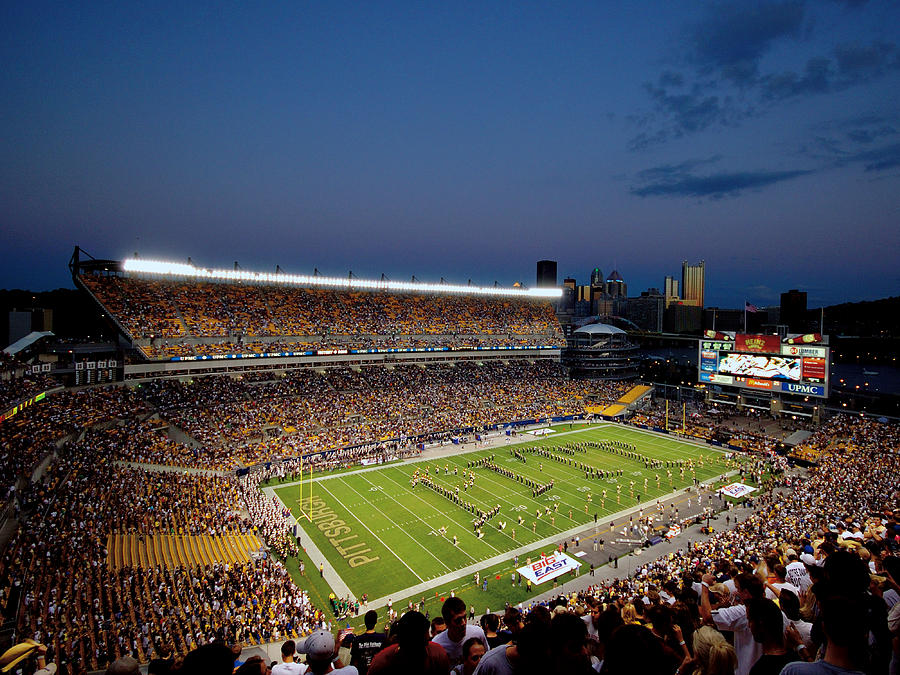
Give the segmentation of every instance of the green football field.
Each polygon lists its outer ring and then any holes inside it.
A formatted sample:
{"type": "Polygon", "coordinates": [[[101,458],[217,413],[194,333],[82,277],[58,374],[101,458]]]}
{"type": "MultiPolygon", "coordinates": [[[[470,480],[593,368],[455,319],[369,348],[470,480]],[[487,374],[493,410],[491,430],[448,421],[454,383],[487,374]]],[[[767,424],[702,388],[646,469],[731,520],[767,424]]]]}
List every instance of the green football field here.
{"type": "MultiPolygon", "coordinates": [[[[303,529],[356,597],[366,593],[370,599],[426,595],[423,589],[452,588],[451,580],[469,577],[473,568],[493,568],[500,558],[511,558],[516,551],[522,554],[553,549],[546,540],[594,524],[595,515],[602,520],[609,515],[668,494],[694,482],[689,468],[681,479],[679,467],[673,465],[671,483],[666,468],[646,468],[643,461],[596,448],[571,455],[556,451],[558,457],[622,475],[605,478],[586,478],[584,469],[534,453],[531,448],[547,449],[585,441],[619,441],[634,445],[634,452],[659,461],[693,460],[697,479],[703,481],[725,473],[733,466],[715,449],[614,424],[604,424],[569,433],[568,426],[555,427],[555,433],[541,437],[523,435],[493,448],[323,476],[312,480],[312,499],[308,484],[303,487],[303,510],[313,521],[300,519],[303,529]],[[475,515],[424,484],[410,485],[415,471],[423,474],[427,466],[429,479],[453,494],[459,486],[459,497],[486,510],[499,506],[499,512],[484,524],[480,539],[473,530],[475,515]],[[469,462],[493,455],[495,464],[512,475],[505,475],[484,467],[468,468],[469,462]],[[553,481],[553,488],[537,496],[518,477],[541,485],[553,481]],[[465,489],[466,473],[475,473],[474,485],[465,489]],[[511,455],[512,447],[525,456],[525,463],[511,455]]],[[[301,517],[300,490],[296,484],[286,484],[274,490],[296,517],[301,517]]]]}

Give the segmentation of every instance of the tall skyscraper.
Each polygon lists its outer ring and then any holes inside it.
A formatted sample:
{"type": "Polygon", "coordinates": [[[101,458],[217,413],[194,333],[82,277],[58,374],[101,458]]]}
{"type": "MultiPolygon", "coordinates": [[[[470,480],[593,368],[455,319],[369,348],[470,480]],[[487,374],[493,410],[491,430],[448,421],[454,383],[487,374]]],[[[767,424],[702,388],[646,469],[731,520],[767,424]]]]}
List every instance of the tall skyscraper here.
{"type": "Polygon", "coordinates": [[[666,275],[664,283],[664,289],[665,307],[669,307],[671,303],[680,299],[679,290],[679,281],[673,277],[666,275]]]}
{"type": "Polygon", "coordinates": [[[781,294],[780,311],[780,323],[787,325],[790,332],[802,332],[806,330],[807,316],[807,293],[796,289],[792,289],[787,292],[781,294]]]}
{"type": "Polygon", "coordinates": [[[683,304],[702,308],[704,304],[705,280],[705,262],[701,260],[697,265],[693,266],[684,261],[682,267],[682,281],[681,288],[683,304]]]}
{"type": "Polygon", "coordinates": [[[537,262],[537,271],[536,286],[540,288],[549,288],[556,287],[557,283],[557,262],[550,260],[542,260],[537,262]]]}
{"type": "Polygon", "coordinates": [[[623,297],[621,298],[627,297],[627,285],[616,269],[609,276],[606,281],[606,294],[611,297],[618,298],[623,297]]]}
{"type": "Polygon", "coordinates": [[[595,288],[600,287],[604,285],[604,278],[602,272],[599,267],[595,267],[592,271],[590,275],[590,286],[595,288]]]}

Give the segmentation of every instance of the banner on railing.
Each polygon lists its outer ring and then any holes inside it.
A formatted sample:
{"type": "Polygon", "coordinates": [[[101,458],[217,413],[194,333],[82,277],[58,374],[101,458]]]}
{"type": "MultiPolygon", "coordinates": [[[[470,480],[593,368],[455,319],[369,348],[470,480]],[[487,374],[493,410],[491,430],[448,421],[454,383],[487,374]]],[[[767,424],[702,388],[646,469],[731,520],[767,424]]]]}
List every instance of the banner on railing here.
{"type": "Polygon", "coordinates": [[[578,569],[583,564],[564,553],[556,553],[546,556],[542,555],[537,561],[517,569],[522,576],[537,585],[578,569]]]}

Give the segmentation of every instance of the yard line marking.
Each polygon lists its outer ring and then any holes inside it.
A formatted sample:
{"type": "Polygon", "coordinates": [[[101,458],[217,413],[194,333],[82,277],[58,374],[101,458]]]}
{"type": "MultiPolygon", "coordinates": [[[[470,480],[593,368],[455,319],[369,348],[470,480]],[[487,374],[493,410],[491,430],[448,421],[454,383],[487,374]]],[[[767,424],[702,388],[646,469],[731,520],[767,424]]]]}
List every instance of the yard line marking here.
{"type": "MultiPolygon", "coordinates": [[[[379,541],[385,548],[388,551],[402,563],[420,582],[424,581],[401,557],[395,554],[391,548],[372,530],[367,526],[365,522],[353,514],[357,521],[379,541]]],[[[340,503],[340,501],[325,485],[320,486],[338,503],[340,503]]]]}
{"type": "MultiPolygon", "coordinates": [[[[426,518],[433,518],[442,515],[447,516],[461,527],[465,526],[465,523],[459,523],[456,519],[442,511],[437,507],[423,499],[411,489],[408,493],[413,496],[436,513],[426,518]]],[[[385,475],[386,478],[403,489],[403,484],[397,481],[386,472],[385,475]]],[[[465,550],[457,546],[456,549],[462,552],[473,561],[475,558],[465,550]]],[[[487,542],[482,540],[486,544],[498,552],[501,552],[487,542]]],[[[411,510],[401,504],[402,507],[415,515],[411,510]]],[[[424,522],[424,518],[416,517],[420,522],[424,522]]],[[[454,505],[454,508],[459,511],[459,507],[454,505]]]]}
{"type": "MultiPolygon", "coordinates": [[[[405,535],[414,542],[427,553],[433,558],[447,570],[449,571],[451,568],[444,563],[441,559],[436,556],[426,547],[419,542],[411,535],[407,532],[401,527],[397,528],[396,526],[392,529],[397,529],[405,535]]],[[[354,491],[362,497],[364,497],[364,495],[346,481],[342,481],[344,485],[348,487],[354,491]]],[[[389,522],[394,523],[393,519],[390,516],[380,509],[376,508],[381,514],[387,518],[389,522]]],[[[407,565],[404,561],[404,565],[406,565],[408,569],[412,569],[407,565]]],[[[372,484],[370,481],[370,485],[372,484]]],[[[388,547],[391,551],[390,547],[388,547]]]]}

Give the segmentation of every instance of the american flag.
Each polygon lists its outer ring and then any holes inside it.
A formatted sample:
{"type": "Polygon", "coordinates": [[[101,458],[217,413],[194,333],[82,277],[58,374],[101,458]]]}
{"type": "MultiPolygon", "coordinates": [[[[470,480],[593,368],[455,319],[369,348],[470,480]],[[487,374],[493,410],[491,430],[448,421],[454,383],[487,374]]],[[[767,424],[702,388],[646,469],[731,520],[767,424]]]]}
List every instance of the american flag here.
{"type": "Polygon", "coordinates": [[[749,312],[754,313],[759,311],[757,307],[751,303],[747,301],[745,301],[745,311],[749,312]]]}

